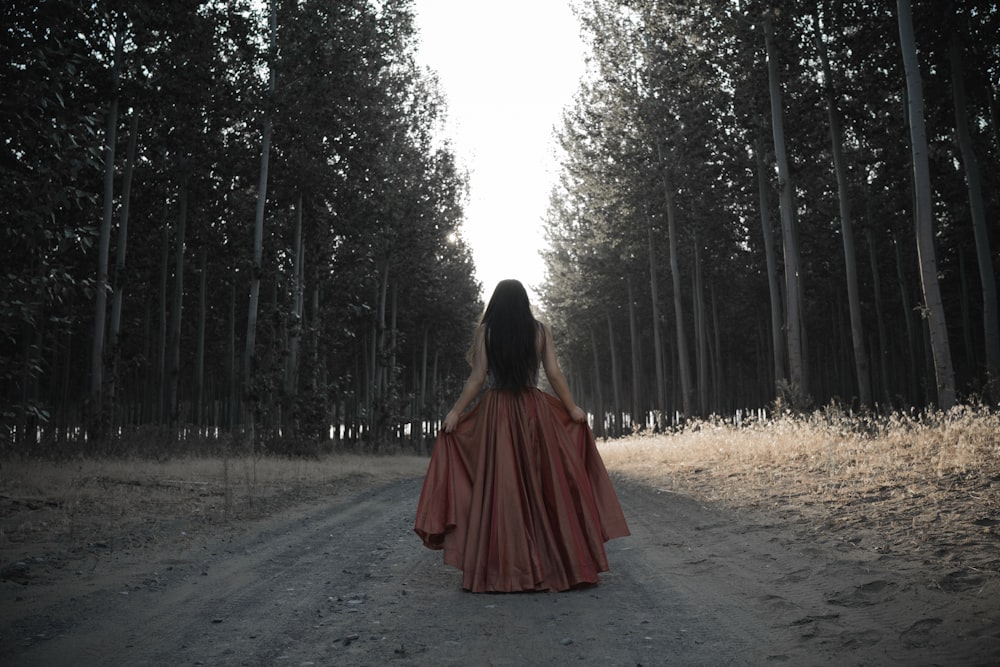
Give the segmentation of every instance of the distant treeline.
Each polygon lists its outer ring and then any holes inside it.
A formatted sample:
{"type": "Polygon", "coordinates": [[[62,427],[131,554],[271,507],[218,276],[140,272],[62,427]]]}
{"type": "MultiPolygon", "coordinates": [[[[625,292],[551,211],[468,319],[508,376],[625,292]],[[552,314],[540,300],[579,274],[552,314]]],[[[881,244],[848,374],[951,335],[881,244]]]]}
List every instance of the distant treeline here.
{"type": "Polygon", "coordinates": [[[561,349],[583,403],[610,416],[611,433],[630,427],[626,415],[703,415],[769,406],[800,408],[832,402],[877,409],[1000,400],[1000,347],[996,297],[1000,215],[1000,10],[995,2],[878,1],[828,2],[582,0],[577,7],[590,48],[589,72],[559,133],[566,157],[549,212],[545,306],[563,340],[561,349]]]}

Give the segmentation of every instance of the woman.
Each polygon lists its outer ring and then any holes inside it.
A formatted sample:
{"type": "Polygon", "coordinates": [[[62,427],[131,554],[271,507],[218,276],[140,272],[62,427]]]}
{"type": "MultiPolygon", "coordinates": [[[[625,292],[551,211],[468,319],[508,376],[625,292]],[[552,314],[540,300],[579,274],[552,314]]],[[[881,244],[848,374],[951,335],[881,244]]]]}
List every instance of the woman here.
{"type": "Polygon", "coordinates": [[[516,280],[503,280],[497,286],[474,337],[469,378],[437,438],[418,504],[415,530],[428,548],[444,550],[444,562],[463,570],[463,588],[476,592],[507,592],[531,590],[562,590],[598,583],[598,573],[609,569],[603,542],[630,533],[582,409],[576,405],[557,360],[550,330],[533,318],[525,288],[516,280]],[[558,398],[536,389],[539,362],[558,398]],[[486,390],[470,412],[461,414],[485,386],[486,390]]]}

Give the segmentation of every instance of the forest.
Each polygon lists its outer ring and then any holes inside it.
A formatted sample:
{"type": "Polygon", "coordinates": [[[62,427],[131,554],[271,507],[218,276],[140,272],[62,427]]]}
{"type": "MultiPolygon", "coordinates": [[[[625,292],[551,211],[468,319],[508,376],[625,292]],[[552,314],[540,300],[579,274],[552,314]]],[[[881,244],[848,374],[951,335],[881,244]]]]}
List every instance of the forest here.
{"type": "Polygon", "coordinates": [[[692,415],[728,417],[836,404],[849,411],[889,412],[951,407],[957,403],[995,405],[1000,397],[1000,336],[997,322],[996,269],[1000,239],[1000,112],[1000,14],[995,2],[760,0],[707,1],[591,0],[577,8],[590,53],[589,72],[559,129],[564,165],[547,214],[545,310],[564,339],[562,353],[582,402],[606,417],[594,426],[613,435],[644,428],[664,428],[692,415]]]}
{"type": "MultiPolygon", "coordinates": [[[[25,454],[115,453],[243,446],[284,454],[314,453],[329,446],[362,451],[422,451],[468,372],[464,355],[482,304],[470,248],[461,237],[468,178],[442,132],[448,104],[432,72],[417,65],[413,4],[408,0],[216,0],[120,3],[109,0],[13,0],[3,6],[0,121],[3,125],[0,260],[0,449],[25,454]]],[[[664,428],[687,418],[805,410],[832,403],[871,412],[998,403],[1000,359],[996,296],[1000,195],[1000,13],[992,1],[577,0],[574,4],[589,51],[588,71],[557,130],[563,165],[544,220],[548,243],[540,316],[552,323],[563,365],[599,436],[664,428]]]]}
{"type": "Polygon", "coordinates": [[[438,130],[445,107],[433,75],[416,65],[413,17],[409,3],[361,0],[133,2],[18,0],[3,5],[3,220],[0,334],[4,448],[27,452],[132,451],[144,442],[176,452],[211,439],[281,452],[309,452],[322,442],[386,443],[420,428],[454,393],[467,372],[462,354],[481,306],[470,253],[460,236],[466,177],[438,130]]]}

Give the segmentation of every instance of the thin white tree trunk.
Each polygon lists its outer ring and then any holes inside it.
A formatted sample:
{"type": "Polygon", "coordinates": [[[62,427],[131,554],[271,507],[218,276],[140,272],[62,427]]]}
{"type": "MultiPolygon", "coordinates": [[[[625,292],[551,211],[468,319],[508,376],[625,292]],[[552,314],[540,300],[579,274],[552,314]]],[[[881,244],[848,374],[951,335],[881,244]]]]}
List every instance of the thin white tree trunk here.
{"type": "Polygon", "coordinates": [[[708,344],[707,320],[702,279],[701,255],[699,242],[695,237],[693,252],[694,259],[693,274],[693,295],[692,299],[694,315],[699,415],[704,416],[709,412],[708,344]]]}
{"type": "Polygon", "coordinates": [[[659,304],[658,291],[658,281],[656,259],[656,247],[654,241],[654,231],[651,226],[648,231],[648,247],[650,267],[650,275],[654,353],[656,397],[655,415],[658,429],[664,427],[665,403],[665,384],[659,304]]]}
{"type": "Polygon", "coordinates": [[[897,0],[901,52],[906,76],[915,194],[915,220],[917,247],[924,302],[924,312],[929,329],[939,407],[948,409],[956,403],[955,384],[944,309],[938,281],[934,237],[931,187],[923,103],[922,83],[913,30],[910,0],[897,0]]]}
{"type": "Polygon", "coordinates": [[[774,379],[770,390],[775,391],[777,382],[786,378],[784,359],[786,353],[782,323],[783,319],[783,310],[775,249],[774,234],[770,219],[769,188],[765,165],[763,143],[761,136],[761,122],[757,122],[754,149],[758,175],[758,191],[760,203],[760,213],[769,289],[772,355],[774,379]]]}
{"type": "Polygon", "coordinates": [[[607,312],[607,317],[609,337],[609,347],[611,363],[612,383],[615,431],[615,436],[622,435],[621,393],[619,368],[616,344],[611,314],[607,312]]]}
{"type": "Polygon", "coordinates": [[[688,344],[683,313],[681,280],[677,247],[678,241],[676,210],[673,187],[669,168],[666,164],[662,149],[658,146],[660,165],[666,202],[668,226],[668,239],[676,330],[678,370],[680,376],[682,409],[686,417],[692,415],[692,382],[688,354],[688,344]]]}
{"type": "Polygon", "coordinates": [[[628,303],[630,337],[632,394],[631,409],[631,419],[633,428],[645,429],[645,423],[644,410],[641,393],[641,372],[640,349],[637,317],[631,282],[631,277],[627,277],[628,303]]]}
{"type": "Polygon", "coordinates": [[[785,270],[786,326],[788,361],[792,398],[796,402],[804,401],[809,392],[806,384],[805,361],[802,338],[803,332],[801,307],[800,260],[794,216],[794,197],[784,139],[782,99],[781,87],[777,67],[777,51],[775,47],[770,12],[765,12],[764,30],[768,69],[769,87],[775,155],[779,182],[779,200],[785,270]]]}

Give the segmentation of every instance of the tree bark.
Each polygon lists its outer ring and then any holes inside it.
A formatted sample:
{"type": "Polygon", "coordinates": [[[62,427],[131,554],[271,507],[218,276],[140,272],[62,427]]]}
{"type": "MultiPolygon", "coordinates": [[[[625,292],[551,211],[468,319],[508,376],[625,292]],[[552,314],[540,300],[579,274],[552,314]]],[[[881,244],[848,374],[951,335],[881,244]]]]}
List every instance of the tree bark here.
{"type": "Polygon", "coordinates": [[[303,325],[304,295],[304,245],[302,228],[303,224],[302,197],[300,192],[298,199],[294,237],[294,261],[292,291],[292,320],[287,355],[285,373],[285,393],[287,398],[293,398],[297,395],[300,339],[303,325]]]}
{"type": "MultiPolygon", "coordinates": [[[[872,276],[872,286],[876,315],[879,350],[879,367],[881,378],[881,398],[888,406],[891,402],[891,387],[888,363],[887,338],[881,291],[880,274],[878,264],[878,255],[875,238],[871,228],[871,217],[870,212],[866,211],[866,216],[868,223],[865,227],[865,232],[869,253],[869,258],[872,276]]],[[[866,210],[871,205],[866,195],[866,210]]]]}
{"type": "Polygon", "coordinates": [[[157,392],[156,393],[156,415],[160,423],[166,423],[168,416],[167,390],[168,382],[167,373],[168,357],[168,287],[169,265],[169,224],[166,214],[166,206],[165,204],[164,218],[161,230],[161,256],[159,293],[160,309],[159,318],[157,392]]]}
{"type": "Polygon", "coordinates": [[[946,410],[956,403],[955,384],[944,309],[937,277],[937,264],[934,243],[932,200],[927,141],[924,117],[922,83],[913,31],[910,0],[897,0],[901,52],[906,76],[915,194],[915,218],[917,246],[924,303],[924,311],[928,326],[933,359],[939,407],[946,410]]]}
{"type": "Polygon", "coordinates": [[[180,418],[179,409],[180,347],[183,300],[183,284],[185,255],[185,234],[187,218],[188,187],[186,174],[182,181],[178,198],[179,204],[178,222],[175,241],[175,263],[174,288],[169,337],[168,400],[168,415],[171,423],[176,424],[180,418]]]}
{"type": "Polygon", "coordinates": [[[986,211],[983,199],[979,161],[974,148],[968,117],[960,39],[957,24],[957,10],[950,32],[950,58],[955,116],[956,136],[960,149],[965,170],[970,212],[974,235],[977,259],[982,290],[987,380],[987,391],[990,401],[995,404],[1000,402],[1000,330],[995,276],[989,244],[989,235],[986,220],[986,211]]]}
{"type": "Polygon", "coordinates": [[[772,120],[772,129],[779,183],[779,199],[785,272],[786,298],[786,327],[791,397],[793,403],[799,404],[805,401],[808,394],[806,380],[801,307],[800,260],[794,216],[794,197],[784,139],[782,97],[770,11],[764,15],[764,31],[767,56],[770,100],[772,120]]]}
{"type": "Polygon", "coordinates": [[[758,177],[758,190],[763,238],[768,280],[770,304],[771,341],[773,357],[773,380],[771,384],[772,398],[778,381],[786,378],[784,359],[785,353],[785,344],[782,325],[783,311],[781,300],[781,293],[774,247],[774,234],[770,220],[769,187],[765,166],[761,122],[756,123],[754,148],[758,177]]]}
{"type": "Polygon", "coordinates": [[[203,245],[199,253],[199,299],[196,346],[193,401],[193,417],[195,425],[204,425],[204,411],[205,347],[207,304],[207,247],[203,245]]]}
{"type": "Polygon", "coordinates": [[[641,369],[638,324],[631,282],[631,277],[627,277],[627,287],[630,337],[632,394],[631,411],[631,420],[633,431],[637,425],[640,430],[645,428],[644,408],[642,403],[641,388],[641,369]]]}
{"type": "Polygon", "coordinates": [[[138,113],[133,113],[130,124],[130,131],[120,198],[119,221],[116,248],[116,258],[112,288],[113,292],[110,328],[108,334],[108,349],[111,362],[111,375],[107,384],[107,394],[105,398],[112,409],[116,406],[119,383],[118,370],[119,351],[118,346],[124,293],[127,283],[125,267],[126,259],[131,190],[138,130],[138,113]]]}
{"type": "Polygon", "coordinates": [[[693,413],[691,403],[693,396],[688,346],[683,314],[681,281],[677,248],[678,238],[675,200],[670,170],[666,164],[662,148],[658,146],[660,164],[667,210],[668,230],[668,238],[676,331],[678,370],[680,376],[682,409],[686,417],[693,413]]]}
{"type": "Polygon", "coordinates": [[[593,356],[595,404],[594,411],[594,428],[596,437],[607,438],[605,419],[605,412],[603,400],[603,394],[600,370],[599,357],[596,336],[592,327],[590,331],[591,344],[593,356]]]}
{"type": "Polygon", "coordinates": [[[117,348],[120,331],[121,314],[125,289],[127,285],[127,279],[125,270],[130,208],[130,198],[134,167],[138,128],[138,113],[133,113],[130,125],[130,132],[126,155],[126,162],[123,175],[116,249],[116,261],[113,286],[114,291],[112,307],[111,325],[108,339],[113,359],[117,361],[117,348]]]}
{"type": "Polygon", "coordinates": [[[716,413],[721,412],[722,404],[722,391],[723,387],[722,376],[722,369],[723,363],[721,342],[720,325],[718,315],[717,301],[713,282],[710,287],[712,318],[715,350],[713,368],[713,382],[715,390],[715,399],[713,409],[716,413]]]}
{"type": "Polygon", "coordinates": [[[832,153],[838,188],[838,199],[842,238],[844,251],[853,354],[859,402],[863,408],[870,408],[872,403],[869,362],[862,317],[858,281],[856,255],[850,206],[847,170],[842,148],[843,140],[840,115],[836,103],[832,80],[832,72],[822,36],[817,29],[815,40],[824,76],[824,89],[828,113],[832,153]]]}
{"type": "Polygon", "coordinates": [[[609,337],[609,349],[611,362],[613,406],[614,410],[614,432],[615,436],[619,436],[623,433],[622,422],[620,377],[616,343],[611,314],[607,312],[607,317],[609,337]]]}
{"type": "Polygon", "coordinates": [[[253,364],[255,353],[255,339],[259,300],[260,282],[262,270],[262,256],[263,230],[268,184],[269,158],[272,130],[272,111],[270,107],[274,102],[276,86],[276,68],[274,60],[277,46],[277,10],[274,0],[271,0],[269,20],[271,62],[269,64],[269,92],[262,136],[258,189],[254,231],[254,241],[251,274],[251,282],[243,369],[244,385],[247,390],[252,382],[254,369],[253,364]]]}
{"type": "Polygon", "coordinates": [[[648,231],[652,314],[655,373],[656,399],[655,414],[657,428],[661,430],[664,426],[665,404],[665,383],[662,344],[662,338],[658,294],[658,282],[656,260],[656,248],[654,242],[654,231],[651,226],[648,231]]]}
{"type": "Polygon", "coordinates": [[[94,424],[102,435],[105,429],[102,398],[104,379],[104,349],[107,312],[107,296],[110,241],[114,201],[114,179],[119,97],[118,91],[123,53],[124,36],[119,29],[114,31],[115,45],[111,73],[112,96],[109,105],[106,121],[104,156],[103,210],[98,246],[98,267],[95,288],[95,313],[91,363],[91,381],[90,394],[92,415],[95,419],[94,424]]]}
{"type": "Polygon", "coordinates": [[[226,407],[227,417],[224,422],[228,429],[233,430],[240,422],[240,400],[236,338],[236,285],[230,285],[230,301],[228,322],[226,371],[228,381],[227,386],[226,407]]]}
{"type": "Polygon", "coordinates": [[[920,376],[918,354],[918,348],[922,348],[922,341],[918,339],[919,333],[913,319],[914,311],[910,297],[904,268],[902,252],[899,242],[894,235],[893,240],[896,262],[897,278],[900,288],[902,309],[907,332],[909,369],[907,387],[907,396],[911,406],[919,403],[919,394],[920,376]]]}
{"type": "Polygon", "coordinates": [[[707,415],[709,409],[708,404],[709,389],[708,372],[708,341],[706,313],[702,280],[700,245],[696,237],[693,244],[694,265],[692,269],[693,297],[692,297],[694,316],[698,398],[698,414],[703,417],[707,415]]]}

